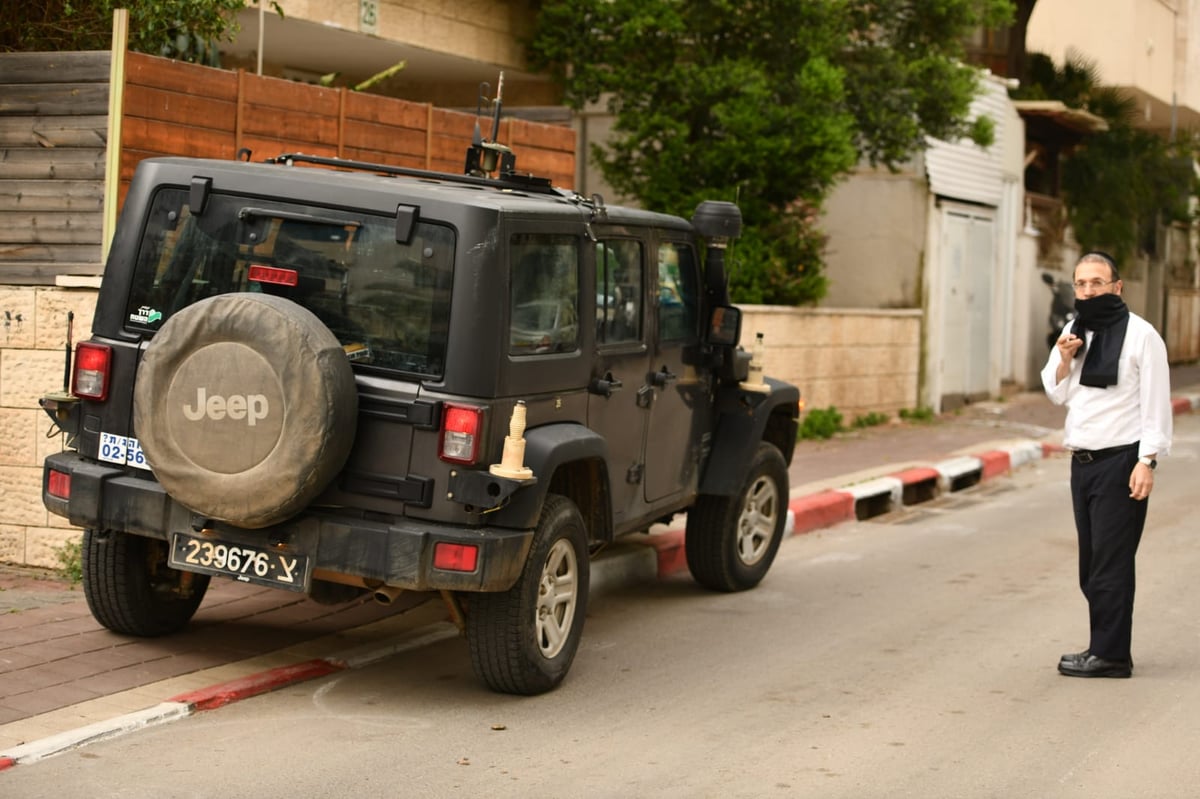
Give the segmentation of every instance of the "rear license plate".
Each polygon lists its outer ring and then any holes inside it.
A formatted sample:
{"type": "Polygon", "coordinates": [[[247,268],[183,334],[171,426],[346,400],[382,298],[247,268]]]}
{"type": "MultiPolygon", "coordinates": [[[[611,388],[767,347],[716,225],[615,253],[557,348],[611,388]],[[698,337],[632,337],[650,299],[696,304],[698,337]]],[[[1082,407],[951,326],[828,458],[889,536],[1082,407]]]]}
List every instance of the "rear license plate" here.
{"type": "Polygon", "coordinates": [[[172,537],[169,565],[187,570],[233,578],[239,581],[300,592],[307,592],[311,571],[308,557],[294,552],[196,537],[176,532],[172,537]]]}

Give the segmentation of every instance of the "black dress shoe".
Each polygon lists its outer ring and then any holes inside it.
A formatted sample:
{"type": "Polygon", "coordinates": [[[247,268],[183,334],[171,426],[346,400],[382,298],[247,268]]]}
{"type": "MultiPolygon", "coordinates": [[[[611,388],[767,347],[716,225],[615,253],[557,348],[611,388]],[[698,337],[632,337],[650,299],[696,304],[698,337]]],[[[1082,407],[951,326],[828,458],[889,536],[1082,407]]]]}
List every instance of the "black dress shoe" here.
{"type": "MultiPolygon", "coordinates": [[[[1060,659],[1060,664],[1068,663],[1077,664],[1087,659],[1090,655],[1090,650],[1086,650],[1076,653],[1071,653],[1063,654],[1060,659]]],[[[1131,670],[1133,666],[1133,662],[1131,658],[1128,663],[1131,670]]]]}
{"type": "Polygon", "coordinates": [[[1086,659],[1090,654],[1090,650],[1081,651],[1083,652],[1063,654],[1060,659],[1060,663],[1077,663],[1086,659]]]}
{"type": "Polygon", "coordinates": [[[1080,677],[1094,677],[1127,678],[1131,676],[1132,670],[1132,663],[1128,660],[1108,660],[1089,654],[1085,658],[1075,661],[1061,661],[1058,667],[1058,671],[1065,676],[1080,677]]]}

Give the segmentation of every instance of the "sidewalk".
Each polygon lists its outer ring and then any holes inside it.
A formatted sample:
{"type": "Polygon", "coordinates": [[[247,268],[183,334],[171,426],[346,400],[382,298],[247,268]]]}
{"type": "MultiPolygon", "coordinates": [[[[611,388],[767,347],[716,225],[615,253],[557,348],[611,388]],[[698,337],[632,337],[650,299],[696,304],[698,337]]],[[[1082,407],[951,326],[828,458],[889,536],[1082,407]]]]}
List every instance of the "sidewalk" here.
{"type": "MultiPolygon", "coordinates": [[[[386,608],[367,599],[346,605],[326,606],[283,592],[215,579],[192,624],[183,632],[163,639],[140,639],[112,634],[93,621],[81,592],[52,572],[0,566],[0,770],[37,760],[77,746],[347,668],[353,668],[457,633],[437,595],[407,592],[386,608]]],[[[887,424],[843,434],[825,442],[800,441],[790,470],[792,534],[891,512],[1000,476],[1029,462],[1059,453],[1064,409],[1052,406],[1041,393],[1027,392],[998,401],[978,403],[926,423],[887,424]]],[[[598,594],[632,582],[656,579],[686,570],[679,520],[605,550],[592,564],[592,591],[598,594]]],[[[1200,364],[1172,369],[1176,414],[1200,407],[1200,364]]]]}

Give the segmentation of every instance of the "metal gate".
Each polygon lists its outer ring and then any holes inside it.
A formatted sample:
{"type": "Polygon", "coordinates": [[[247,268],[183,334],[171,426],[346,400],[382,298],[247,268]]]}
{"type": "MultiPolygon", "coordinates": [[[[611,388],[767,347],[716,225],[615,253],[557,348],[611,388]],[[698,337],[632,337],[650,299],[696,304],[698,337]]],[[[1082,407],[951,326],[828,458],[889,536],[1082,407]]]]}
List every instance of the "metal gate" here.
{"type": "Polygon", "coordinates": [[[942,349],[941,404],[943,410],[956,407],[965,401],[988,397],[992,368],[992,300],[994,293],[995,251],[994,243],[995,227],[994,216],[991,212],[944,208],[941,241],[942,265],[942,349]]]}

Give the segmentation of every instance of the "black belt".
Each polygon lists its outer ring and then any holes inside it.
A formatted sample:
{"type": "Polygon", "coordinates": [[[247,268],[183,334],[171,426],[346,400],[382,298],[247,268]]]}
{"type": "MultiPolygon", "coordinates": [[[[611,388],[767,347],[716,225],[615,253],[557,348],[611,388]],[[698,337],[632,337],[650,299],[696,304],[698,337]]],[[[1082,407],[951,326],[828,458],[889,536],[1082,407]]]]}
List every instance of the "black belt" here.
{"type": "Polygon", "coordinates": [[[1089,463],[1132,451],[1136,451],[1140,442],[1135,442],[1131,444],[1112,447],[1094,450],[1088,450],[1078,449],[1072,450],[1072,456],[1080,463],[1089,463]]]}

